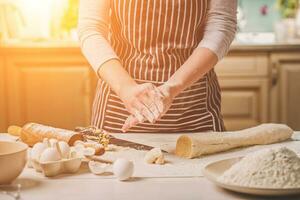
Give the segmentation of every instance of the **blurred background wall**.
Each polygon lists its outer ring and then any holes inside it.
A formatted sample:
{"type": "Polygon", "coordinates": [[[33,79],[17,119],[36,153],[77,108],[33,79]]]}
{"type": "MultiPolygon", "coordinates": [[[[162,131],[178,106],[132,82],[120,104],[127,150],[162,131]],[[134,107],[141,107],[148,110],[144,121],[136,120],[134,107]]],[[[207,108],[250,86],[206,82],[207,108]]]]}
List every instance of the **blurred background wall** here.
{"type": "MultiPolygon", "coordinates": [[[[76,126],[89,126],[94,93],[97,81],[97,77],[87,61],[82,54],[77,40],[76,29],[78,17],[78,6],[79,0],[0,0],[0,132],[6,130],[9,125],[23,125],[27,122],[36,122],[64,128],[72,129],[76,126]]],[[[222,92],[222,111],[227,129],[232,130],[245,128],[268,122],[285,123],[295,129],[300,130],[300,24],[300,15],[299,0],[238,0],[238,32],[228,54],[215,68],[220,84],[222,92]]]]}

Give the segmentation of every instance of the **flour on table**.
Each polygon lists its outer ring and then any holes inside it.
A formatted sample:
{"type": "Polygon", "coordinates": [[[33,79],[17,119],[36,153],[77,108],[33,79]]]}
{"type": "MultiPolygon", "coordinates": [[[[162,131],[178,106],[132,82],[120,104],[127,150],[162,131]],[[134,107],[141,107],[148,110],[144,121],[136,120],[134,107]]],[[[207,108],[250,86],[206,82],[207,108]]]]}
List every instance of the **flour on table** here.
{"type": "Polygon", "coordinates": [[[119,158],[123,158],[132,161],[134,164],[134,172],[133,176],[136,177],[193,177],[197,177],[202,176],[202,172],[203,164],[198,160],[189,160],[182,158],[176,156],[171,154],[165,153],[164,154],[165,161],[163,165],[152,165],[145,162],[145,156],[149,151],[138,150],[126,147],[117,146],[113,145],[109,145],[109,148],[104,155],[101,156],[101,159],[105,160],[109,160],[113,162],[119,158]]]}
{"type": "Polygon", "coordinates": [[[223,183],[240,186],[252,187],[261,188],[293,188],[300,187],[300,159],[295,152],[285,147],[281,147],[279,148],[270,148],[254,152],[246,156],[236,163],[221,176],[220,176],[218,180],[223,183]]]}

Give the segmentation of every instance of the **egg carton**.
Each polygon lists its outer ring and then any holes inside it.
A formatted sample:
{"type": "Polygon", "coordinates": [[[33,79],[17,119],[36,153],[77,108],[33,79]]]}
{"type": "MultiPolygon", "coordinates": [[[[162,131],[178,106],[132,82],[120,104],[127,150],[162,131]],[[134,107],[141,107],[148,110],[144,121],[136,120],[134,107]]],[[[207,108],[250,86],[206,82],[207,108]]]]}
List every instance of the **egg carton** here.
{"type": "Polygon", "coordinates": [[[65,142],[64,141],[50,140],[46,139],[42,142],[38,143],[34,145],[32,149],[30,149],[28,162],[37,172],[41,172],[47,177],[56,176],[60,174],[71,173],[76,173],[80,168],[82,161],[83,157],[79,155],[76,151],[65,142]]]}
{"type": "Polygon", "coordinates": [[[39,162],[35,160],[33,160],[32,158],[31,163],[33,167],[37,172],[41,172],[47,177],[51,177],[56,176],[62,174],[69,174],[78,172],[80,168],[82,162],[82,158],[75,158],[77,157],[74,158],[64,159],[57,161],[39,162]]]}

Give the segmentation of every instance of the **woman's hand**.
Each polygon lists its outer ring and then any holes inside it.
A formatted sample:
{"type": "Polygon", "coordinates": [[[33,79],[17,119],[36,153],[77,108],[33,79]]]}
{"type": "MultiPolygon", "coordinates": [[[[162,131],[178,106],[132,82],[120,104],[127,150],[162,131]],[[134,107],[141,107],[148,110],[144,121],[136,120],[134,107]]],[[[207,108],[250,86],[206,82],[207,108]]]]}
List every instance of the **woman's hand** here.
{"type": "Polygon", "coordinates": [[[157,88],[151,83],[138,84],[129,76],[128,72],[124,69],[119,61],[115,59],[113,59],[104,63],[98,71],[99,76],[106,82],[107,82],[112,89],[123,102],[128,112],[136,117],[140,122],[146,119],[153,124],[157,120],[160,115],[162,111],[162,104],[160,100],[161,99],[160,94],[156,92],[157,88]]]}
{"type": "MultiPolygon", "coordinates": [[[[175,96],[174,92],[172,92],[172,88],[171,86],[167,84],[164,84],[156,88],[154,88],[155,96],[157,97],[155,103],[151,104],[154,105],[158,105],[159,107],[159,112],[160,110],[159,116],[156,116],[156,120],[160,118],[167,112],[171,105],[175,96]]],[[[130,115],[126,120],[122,128],[123,132],[125,132],[129,129],[137,124],[145,121],[145,118],[141,118],[143,117],[139,114],[137,115],[130,115]]]]}
{"type": "MultiPolygon", "coordinates": [[[[218,60],[216,54],[210,50],[206,48],[197,48],[185,63],[170,77],[168,81],[158,88],[162,96],[162,101],[163,105],[161,114],[160,114],[159,118],[166,113],[170,106],[175,96],[176,96],[188,87],[190,86],[215,66],[218,60]]],[[[134,115],[130,115],[126,120],[122,128],[123,132],[126,132],[130,128],[135,125],[144,120],[139,119],[134,115]]]]}
{"type": "Polygon", "coordinates": [[[146,118],[149,122],[153,123],[160,117],[163,111],[162,95],[158,92],[158,88],[152,84],[150,83],[138,84],[133,84],[129,85],[131,86],[125,85],[120,89],[119,96],[129,113],[131,113],[137,121],[138,122],[143,122],[146,118]]]}

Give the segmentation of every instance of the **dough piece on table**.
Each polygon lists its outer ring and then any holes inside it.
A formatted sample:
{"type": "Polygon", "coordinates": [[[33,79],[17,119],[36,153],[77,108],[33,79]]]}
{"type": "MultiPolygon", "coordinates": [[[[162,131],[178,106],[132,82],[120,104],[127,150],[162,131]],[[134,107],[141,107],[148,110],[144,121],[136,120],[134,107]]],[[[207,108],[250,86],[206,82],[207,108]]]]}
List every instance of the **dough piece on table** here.
{"type": "Polygon", "coordinates": [[[86,142],[80,140],[76,140],[78,141],[75,141],[74,146],[83,146],[85,148],[91,148],[95,149],[95,153],[94,154],[98,156],[103,155],[105,153],[105,149],[102,144],[97,143],[99,142],[90,141],[86,142]]]}
{"type": "Polygon", "coordinates": [[[155,162],[155,164],[163,165],[165,162],[164,155],[163,154],[157,158],[155,162]]]}
{"type": "Polygon", "coordinates": [[[256,145],[268,144],[280,142],[292,138],[293,130],[287,126],[283,124],[263,124],[258,126],[238,131],[228,132],[211,132],[197,133],[188,135],[184,135],[180,136],[177,140],[175,154],[181,157],[190,158],[194,158],[203,155],[207,154],[211,154],[228,150],[235,148],[256,145]]]}
{"type": "Polygon", "coordinates": [[[164,156],[160,148],[154,148],[152,149],[146,153],[145,157],[144,158],[145,162],[149,164],[154,164],[152,163],[159,164],[164,164],[165,160],[164,161],[164,156]]]}

